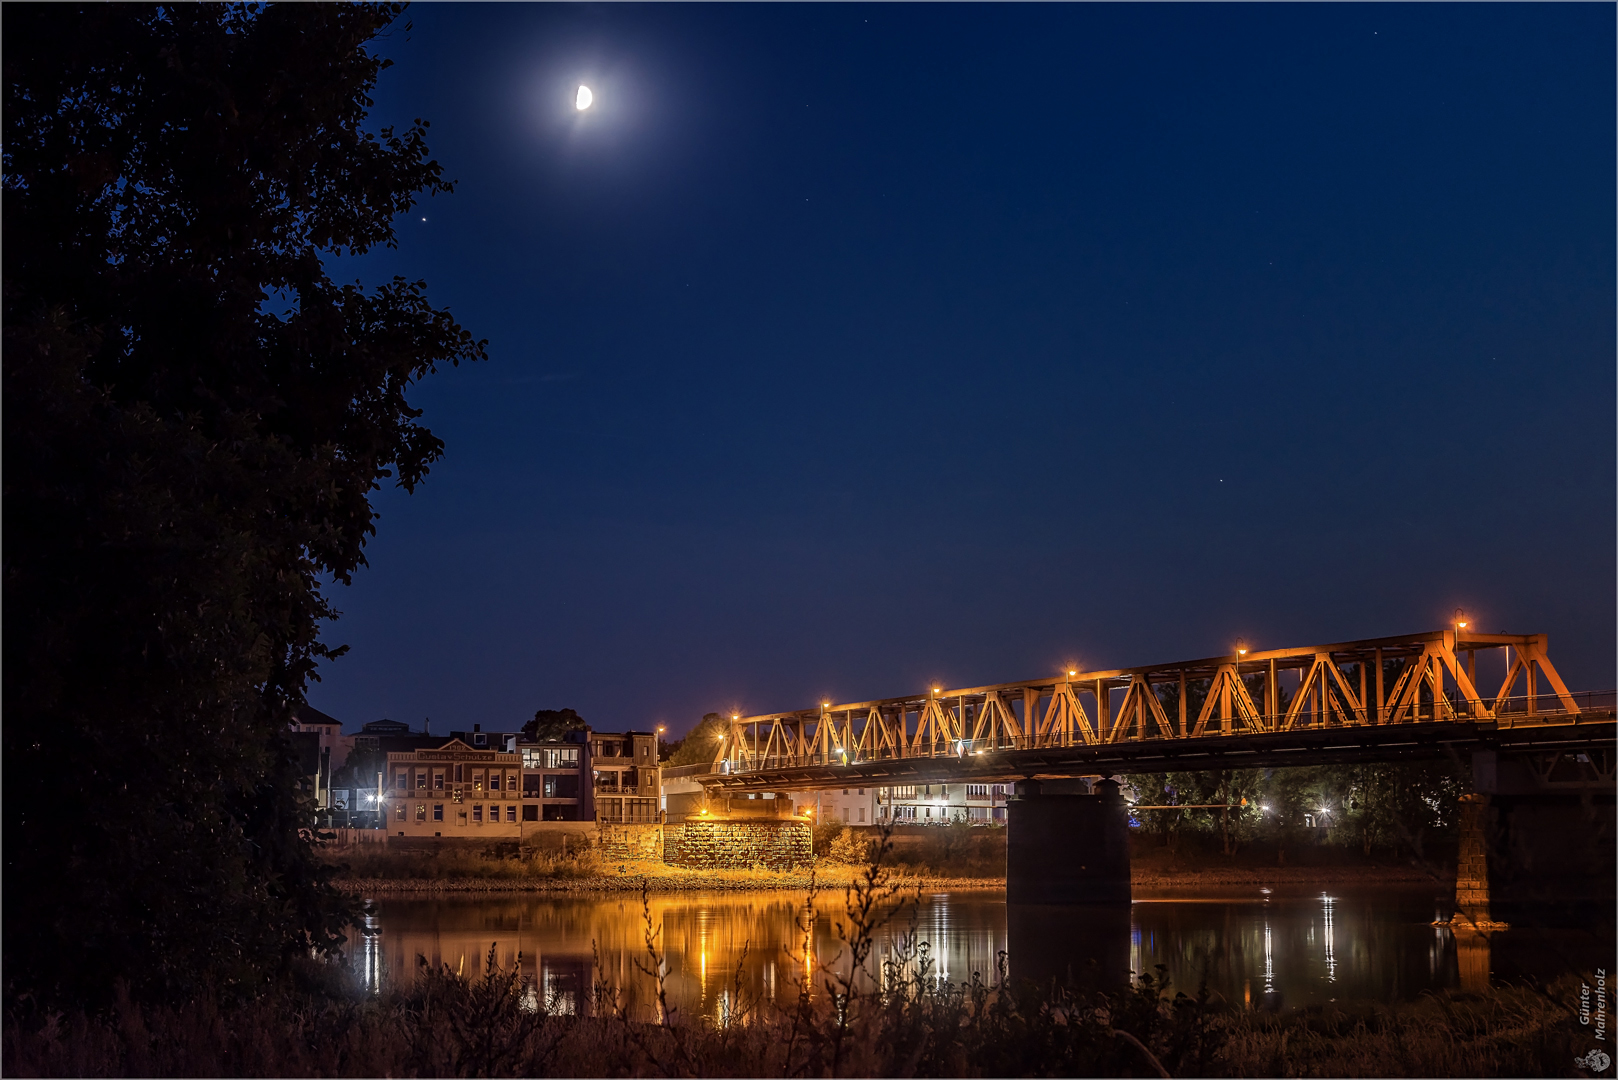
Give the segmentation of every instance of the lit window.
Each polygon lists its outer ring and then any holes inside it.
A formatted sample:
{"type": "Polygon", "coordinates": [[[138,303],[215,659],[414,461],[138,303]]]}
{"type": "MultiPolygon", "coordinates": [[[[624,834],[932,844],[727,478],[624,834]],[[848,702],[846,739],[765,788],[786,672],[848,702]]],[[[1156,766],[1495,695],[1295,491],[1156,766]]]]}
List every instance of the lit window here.
{"type": "Polygon", "coordinates": [[[417,804],[416,809],[416,821],[426,821],[426,804],[417,804]]]}
{"type": "Polygon", "coordinates": [[[418,790],[425,790],[428,786],[428,776],[426,770],[420,770],[416,772],[416,785],[418,790]]]}
{"type": "Polygon", "coordinates": [[[401,802],[396,806],[396,820],[403,822],[406,818],[406,808],[405,804],[401,802]]]}
{"type": "Polygon", "coordinates": [[[445,789],[445,776],[444,772],[440,770],[433,773],[434,789],[441,791],[445,789]]]}
{"type": "Polygon", "coordinates": [[[484,774],[480,772],[474,775],[472,782],[473,790],[478,791],[483,790],[485,779],[484,774]]]}

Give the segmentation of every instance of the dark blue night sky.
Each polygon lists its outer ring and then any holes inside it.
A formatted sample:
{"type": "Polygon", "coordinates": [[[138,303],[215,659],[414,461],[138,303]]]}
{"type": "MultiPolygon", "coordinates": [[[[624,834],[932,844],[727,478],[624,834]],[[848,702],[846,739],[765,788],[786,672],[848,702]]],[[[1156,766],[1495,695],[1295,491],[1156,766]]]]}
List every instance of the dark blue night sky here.
{"type": "Polygon", "coordinates": [[[413,397],[449,451],[418,494],[382,493],[379,533],[327,639],[352,645],[310,700],[352,727],[376,718],[511,730],[541,708],[574,707],[598,728],[686,728],[707,710],[766,711],[1047,675],[1069,662],[1092,669],[1223,654],[1239,634],[1262,649],[1435,629],[1461,605],[1484,631],[1549,632],[1552,657],[1573,689],[1611,688],[1615,678],[1614,8],[1610,6],[426,6],[392,34],[374,121],[430,120],[433,150],[459,188],[401,223],[400,247],[336,269],[338,277],[419,276],[489,348],[489,362],[432,377],[413,397]],[[597,94],[589,113],[571,108],[580,82],[597,94]]]}

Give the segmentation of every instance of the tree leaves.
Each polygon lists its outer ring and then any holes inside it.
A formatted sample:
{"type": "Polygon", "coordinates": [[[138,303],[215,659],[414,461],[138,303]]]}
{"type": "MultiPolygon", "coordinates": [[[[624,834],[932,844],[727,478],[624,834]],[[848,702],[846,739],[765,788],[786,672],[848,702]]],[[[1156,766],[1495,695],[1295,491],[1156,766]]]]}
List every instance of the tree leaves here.
{"type": "Polygon", "coordinates": [[[416,381],[443,366],[484,357],[484,345],[427,300],[424,283],[397,279],[371,291],[330,281],[324,258],[394,242],[393,218],[422,195],[452,190],[428,152],[423,121],[400,133],[363,127],[380,62],[365,47],[401,10],[385,5],[31,7],[7,12],[4,52],[4,421],[6,785],[6,955],[12,987],[94,1000],[120,978],[153,992],[256,986],[294,952],[333,947],[345,915],[301,838],[296,767],[282,735],[320,661],[340,653],[319,641],[320,624],[334,616],[320,581],[349,581],[375,528],[369,495],[386,478],[412,491],[444,450],[406,397],[416,381]]]}

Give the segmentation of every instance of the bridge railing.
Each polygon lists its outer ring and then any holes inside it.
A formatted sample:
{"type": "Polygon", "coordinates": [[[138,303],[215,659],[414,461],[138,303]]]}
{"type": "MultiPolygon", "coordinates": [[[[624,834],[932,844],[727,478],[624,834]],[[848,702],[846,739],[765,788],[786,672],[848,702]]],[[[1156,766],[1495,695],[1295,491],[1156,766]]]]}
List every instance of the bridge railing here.
{"type": "Polygon", "coordinates": [[[1494,713],[1495,720],[1503,726],[1511,726],[1516,722],[1526,719],[1536,722],[1572,718],[1576,723],[1579,716],[1588,715],[1605,719],[1611,717],[1618,708],[1618,690],[1573,692],[1568,695],[1576,707],[1575,711],[1566,709],[1556,695],[1538,694],[1532,697],[1522,696],[1508,698],[1498,703],[1490,701],[1481,703],[1494,713]]]}
{"type": "Polygon", "coordinates": [[[1289,726],[1285,714],[1257,715],[1198,735],[1187,732],[1149,738],[1126,732],[1123,718],[1086,739],[1070,729],[1043,734],[1013,736],[1000,734],[987,738],[931,738],[873,750],[856,746],[807,753],[761,752],[747,745],[728,747],[727,756],[711,764],[664,769],[664,775],[729,775],[766,770],[852,765],[876,761],[925,758],[961,758],[1000,753],[1089,746],[1162,743],[1230,735],[1297,733],[1335,729],[1349,730],[1363,726],[1406,726],[1446,721],[1472,721],[1509,729],[1611,721],[1618,712],[1618,690],[1574,692],[1564,696],[1539,694],[1499,699],[1465,699],[1448,692],[1438,703],[1429,699],[1394,725],[1382,722],[1365,710],[1339,710],[1324,722],[1317,717],[1294,717],[1289,726]]]}
{"type": "Polygon", "coordinates": [[[676,766],[662,766],[661,777],[665,780],[687,778],[710,774],[715,771],[716,765],[710,761],[701,763],[676,766]]]}

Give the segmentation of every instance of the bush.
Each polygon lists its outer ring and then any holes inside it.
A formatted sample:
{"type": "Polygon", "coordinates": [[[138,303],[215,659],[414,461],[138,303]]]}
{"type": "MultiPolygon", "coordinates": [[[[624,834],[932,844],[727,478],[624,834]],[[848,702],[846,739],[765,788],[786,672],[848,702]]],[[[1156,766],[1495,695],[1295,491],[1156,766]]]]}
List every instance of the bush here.
{"type": "Polygon", "coordinates": [[[832,844],[847,828],[840,821],[822,821],[815,823],[812,829],[812,852],[817,856],[826,853],[832,844]]]}
{"type": "Polygon", "coordinates": [[[869,842],[857,836],[853,829],[845,827],[836,835],[826,847],[822,857],[828,862],[845,865],[854,865],[868,861],[869,842]]]}

